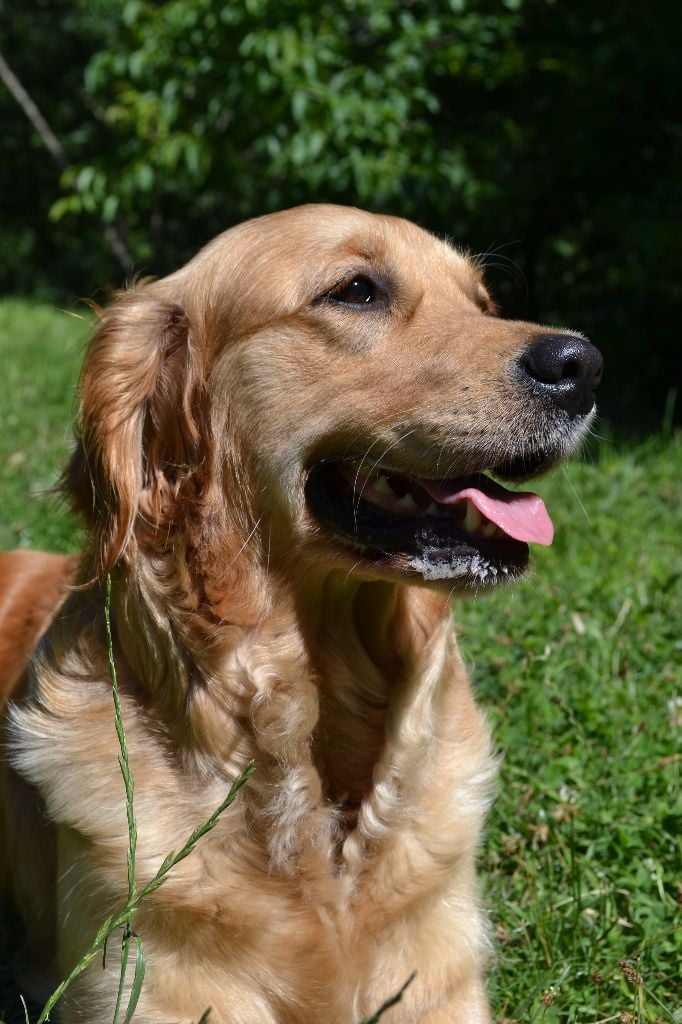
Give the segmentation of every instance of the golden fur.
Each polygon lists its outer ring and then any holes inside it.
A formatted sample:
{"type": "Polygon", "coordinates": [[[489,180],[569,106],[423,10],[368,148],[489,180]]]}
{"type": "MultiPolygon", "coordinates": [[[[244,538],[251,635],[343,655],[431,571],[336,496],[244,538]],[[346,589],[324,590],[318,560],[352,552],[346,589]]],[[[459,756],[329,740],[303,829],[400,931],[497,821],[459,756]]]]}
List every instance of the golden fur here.
{"type": "MultiPolygon", "coordinates": [[[[146,952],[147,974],[135,1020],[143,1024],[196,1021],[210,1005],[212,1024],[352,1024],[371,1014],[416,971],[416,978],[390,1016],[391,1024],[483,1024],[491,1019],[481,977],[490,951],[475,880],[475,853],[495,774],[487,726],[474,703],[451,621],[448,584],[426,581],[399,560],[381,571],[331,539],[309,513],[304,496],[305,475],[314,461],[363,451],[379,460],[398,447],[405,469],[433,477],[468,473],[474,457],[483,470],[493,455],[529,451],[552,432],[510,376],[509,367],[540,328],[496,319],[476,266],[453,248],[405,221],[337,207],[309,206],[248,222],[217,238],[176,274],[118,295],[101,317],[82,375],[79,443],[68,474],[68,487],[91,532],[74,587],[66,594],[74,563],[26,553],[0,557],[0,665],[2,693],[15,692],[4,725],[11,764],[4,769],[4,884],[22,910],[42,983],[71,969],[103,918],[125,902],[127,829],[104,639],[102,579],[112,572],[115,649],[138,821],[137,874],[141,885],[221,801],[234,777],[254,758],[256,773],[215,828],[141,908],[134,922],[146,952]],[[319,300],[342,280],[367,272],[391,281],[391,303],[377,315],[319,300]],[[55,618],[21,684],[18,670],[52,614],[55,618]]],[[[67,991],[61,1010],[65,1024],[110,1022],[117,984],[117,941],[110,942],[106,970],[97,962],[67,991]]],[[[574,446],[584,425],[554,429],[562,453],[574,446]]]]}

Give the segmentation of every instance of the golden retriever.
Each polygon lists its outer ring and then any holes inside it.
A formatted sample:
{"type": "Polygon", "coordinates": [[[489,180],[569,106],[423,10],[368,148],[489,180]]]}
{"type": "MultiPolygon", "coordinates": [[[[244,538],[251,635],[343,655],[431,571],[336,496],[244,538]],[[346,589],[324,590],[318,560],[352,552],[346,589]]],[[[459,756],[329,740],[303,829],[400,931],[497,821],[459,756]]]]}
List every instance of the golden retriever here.
{"type": "MultiPolygon", "coordinates": [[[[78,444],[67,474],[67,489],[87,523],[90,538],[72,588],[73,563],[33,554],[4,555],[0,612],[6,709],[2,874],[31,939],[34,969],[64,975],[79,958],[102,920],[126,902],[128,833],[106,652],[102,581],[110,572],[115,656],[135,792],[138,885],[143,885],[222,800],[233,778],[253,759],[254,775],[212,831],[143,904],[134,921],[146,954],[147,974],[135,1020],[147,1024],[196,1022],[210,1006],[212,1024],[354,1024],[375,1012],[415,972],[414,980],[387,1018],[395,1024],[481,1024],[491,1019],[482,979],[489,947],[475,876],[475,854],[496,771],[486,724],[473,701],[448,605],[453,590],[477,591],[523,574],[530,542],[551,543],[552,526],[541,499],[490,480],[520,481],[545,470],[576,448],[592,420],[602,357],[581,335],[497,318],[475,261],[407,221],[340,207],[311,205],[249,221],[219,236],[177,273],[119,294],[103,313],[83,366],[78,444]],[[18,673],[51,613],[54,617],[21,681],[18,673]]],[[[105,967],[96,961],[65,993],[60,1011],[65,1024],[104,1024],[112,1019],[120,962],[112,939],[105,967]]]]}

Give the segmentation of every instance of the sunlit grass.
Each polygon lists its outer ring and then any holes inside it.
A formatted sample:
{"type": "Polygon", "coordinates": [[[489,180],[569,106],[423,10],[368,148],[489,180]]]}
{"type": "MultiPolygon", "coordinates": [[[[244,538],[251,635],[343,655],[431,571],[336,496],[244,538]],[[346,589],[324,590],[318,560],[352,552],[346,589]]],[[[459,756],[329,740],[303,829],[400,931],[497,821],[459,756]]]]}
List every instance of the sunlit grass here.
{"type": "Polygon", "coordinates": [[[483,856],[487,904],[492,910],[499,957],[491,978],[498,1016],[525,1022],[589,1022],[620,1013],[632,1013],[637,1021],[682,1019],[682,851],[681,847],[682,697],[680,669],[682,590],[680,477],[682,444],[653,440],[626,450],[604,442],[587,463],[575,462],[540,485],[558,529],[554,547],[535,553],[533,577],[515,589],[490,595],[455,609],[479,696],[494,723],[497,742],[504,755],[498,799],[492,813],[483,856]]]}
{"type": "Polygon", "coordinates": [[[74,525],[56,498],[50,494],[64,465],[70,442],[76,384],[84,344],[92,322],[87,308],[75,313],[15,299],[3,299],[0,303],[0,364],[3,370],[0,395],[0,549],[15,547],[44,547],[57,551],[74,549],[74,525]]]}

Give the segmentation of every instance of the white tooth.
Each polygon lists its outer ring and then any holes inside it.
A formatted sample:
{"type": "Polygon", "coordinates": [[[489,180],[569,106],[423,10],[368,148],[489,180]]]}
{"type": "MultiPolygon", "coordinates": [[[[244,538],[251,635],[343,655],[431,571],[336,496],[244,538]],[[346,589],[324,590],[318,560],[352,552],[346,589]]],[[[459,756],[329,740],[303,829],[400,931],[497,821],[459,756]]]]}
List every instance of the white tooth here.
{"type": "Polygon", "coordinates": [[[481,523],[483,518],[477,508],[471,502],[467,500],[467,510],[462,525],[463,529],[467,532],[472,532],[476,531],[481,523]]]}
{"type": "Polygon", "coordinates": [[[498,530],[495,524],[489,521],[484,521],[480,529],[480,531],[484,537],[489,538],[494,537],[498,530]]]}
{"type": "Polygon", "coordinates": [[[405,513],[413,513],[420,510],[419,509],[413,498],[411,493],[408,492],[401,498],[396,501],[396,508],[405,513]]]}
{"type": "Polygon", "coordinates": [[[425,509],[425,515],[430,516],[438,516],[441,514],[439,506],[435,502],[431,502],[429,506],[425,509]]]}
{"type": "Polygon", "coordinates": [[[375,490],[379,492],[386,492],[393,493],[389,483],[386,477],[381,474],[373,484],[375,490]]]}

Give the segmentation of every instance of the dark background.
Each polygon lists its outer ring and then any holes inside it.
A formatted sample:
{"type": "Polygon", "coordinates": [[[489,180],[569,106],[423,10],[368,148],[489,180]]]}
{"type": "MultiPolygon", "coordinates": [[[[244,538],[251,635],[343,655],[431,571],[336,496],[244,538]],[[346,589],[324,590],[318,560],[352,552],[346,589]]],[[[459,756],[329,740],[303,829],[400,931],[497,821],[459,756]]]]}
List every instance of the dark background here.
{"type": "Polygon", "coordinates": [[[306,201],[342,202],[404,215],[486,257],[488,276],[504,315],[575,327],[602,347],[608,366],[600,404],[607,420],[633,434],[670,424],[676,392],[682,316],[679,239],[682,220],[680,65],[682,22],[678,3],[602,3],[585,0],[431,0],[322,3],[317,0],[189,0],[109,2],[102,0],[5,0],[0,8],[0,49],[64,148],[59,167],[9,90],[0,84],[0,291],[69,304],[123,282],[132,271],[159,275],[177,267],[215,233],[246,217],[306,201]]]}

